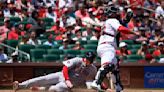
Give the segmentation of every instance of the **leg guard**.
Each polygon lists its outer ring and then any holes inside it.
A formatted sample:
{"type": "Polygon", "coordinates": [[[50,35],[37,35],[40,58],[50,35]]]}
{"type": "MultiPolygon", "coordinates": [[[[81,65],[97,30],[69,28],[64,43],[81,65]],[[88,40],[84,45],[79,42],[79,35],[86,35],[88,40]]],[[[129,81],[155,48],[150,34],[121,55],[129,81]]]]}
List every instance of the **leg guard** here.
{"type": "Polygon", "coordinates": [[[102,82],[106,76],[107,73],[111,71],[111,73],[114,69],[114,65],[112,64],[108,64],[103,67],[101,67],[97,73],[96,78],[97,81],[95,82],[99,85],[101,85],[102,82]]]}
{"type": "Polygon", "coordinates": [[[123,86],[120,79],[119,70],[119,66],[117,66],[117,68],[112,72],[113,76],[113,80],[115,80],[114,83],[115,84],[116,92],[119,92],[123,90],[123,86]]]}

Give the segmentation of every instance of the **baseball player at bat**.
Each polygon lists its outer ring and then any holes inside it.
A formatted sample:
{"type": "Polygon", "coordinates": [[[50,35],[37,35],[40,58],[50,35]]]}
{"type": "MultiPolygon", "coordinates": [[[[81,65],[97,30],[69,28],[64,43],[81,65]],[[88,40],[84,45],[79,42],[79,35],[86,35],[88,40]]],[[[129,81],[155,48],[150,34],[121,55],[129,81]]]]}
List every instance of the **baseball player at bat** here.
{"type": "Polygon", "coordinates": [[[101,83],[102,85],[102,82],[106,76],[107,73],[111,72],[113,76],[112,79],[113,80],[116,91],[117,92],[121,92],[123,89],[123,87],[121,83],[120,78],[118,64],[116,57],[117,42],[116,39],[117,34],[120,32],[127,34],[132,34],[139,35],[139,33],[135,32],[132,31],[120,24],[119,19],[120,13],[119,15],[119,10],[118,8],[114,6],[110,6],[104,10],[104,13],[107,18],[105,22],[103,27],[102,28],[101,35],[98,44],[97,50],[97,54],[101,59],[101,66],[98,71],[94,81],[93,82],[91,86],[94,89],[98,90],[102,90],[101,83]]]}
{"type": "Polygon", "coordinates": [[[78,57],[77,57],[63,61],[64,66],[61,72],[52,73],[45,76],[38,77],[30,79],[20,83],[17,81],[16,80],[13,84],[13,87],[15,91],[19,89],[21,89],[33,87],[35,86],[40,87],[48,87],[47,90],[53,92],[69,92],[71,88],[76,87],[88,86],[86,87],[88,88],[92,88],[90,87],[89,87],[94,79],[95,76],[97,71],[97,68],[92,64],[94,60],[96,55],[92,52],[87,52],[84,58],[78,57]]]}

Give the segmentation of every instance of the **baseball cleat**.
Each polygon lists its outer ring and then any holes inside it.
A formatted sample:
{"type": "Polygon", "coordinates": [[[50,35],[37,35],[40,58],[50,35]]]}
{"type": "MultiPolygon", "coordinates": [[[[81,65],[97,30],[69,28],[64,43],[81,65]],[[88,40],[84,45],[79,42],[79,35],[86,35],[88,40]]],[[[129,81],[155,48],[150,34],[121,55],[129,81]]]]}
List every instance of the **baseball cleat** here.
{"type": "Polygon", "coordinates": [[[18,81],[14,81],[13,84],[13,88],[14,92],[16,92],[18,90],[19,86],[19,82],[18,81]]]}

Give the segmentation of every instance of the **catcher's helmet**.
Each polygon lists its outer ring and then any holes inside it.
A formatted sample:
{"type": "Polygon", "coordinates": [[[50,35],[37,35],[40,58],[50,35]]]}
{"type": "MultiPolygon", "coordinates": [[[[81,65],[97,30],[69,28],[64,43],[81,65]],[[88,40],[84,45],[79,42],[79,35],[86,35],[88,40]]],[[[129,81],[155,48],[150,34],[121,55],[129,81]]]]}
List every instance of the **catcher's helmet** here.
{"type": "Polygon", "coordinates": [[[93,64],[93,60],[94,60],[96,56],[94,52],[89,51],[89,53],[88,51],[85,55],[85,58],[89,60],[91,64],[92,62],[93,64]]]}
{"type": "Polygon", "coordinates": [[[117,17],[119,14],[119,8],[116,6],[108,6],[110,7],[105,7],[104,12],[105,15],[109,17],[117,17]]]}

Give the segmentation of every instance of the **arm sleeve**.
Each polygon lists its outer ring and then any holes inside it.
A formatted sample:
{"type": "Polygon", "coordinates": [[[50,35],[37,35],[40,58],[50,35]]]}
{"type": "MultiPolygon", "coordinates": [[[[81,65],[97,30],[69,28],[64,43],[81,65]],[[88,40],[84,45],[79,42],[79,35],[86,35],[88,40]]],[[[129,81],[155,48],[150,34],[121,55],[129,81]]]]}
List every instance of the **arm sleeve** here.
{"type": "Polygon", "coordinates": [[[82,59],[77,57],[76,58],[68,59],[70,60],[63,61],[63,64],[69,68],[76,66],[76,65],[82,61],[82,59]]]}
{"type": "Polygon", "coordinates": [[[126,34],[131,34],[132,32],[127,28],[123,26],[119,26],[118,31],[126,34]]]}
{"type": "Polygon", "coordinates": [[[62,70],[65,80],[69,80],[68,69],[67,65],[66,67],[65,65],[63,68],[63,72],[62,70]]]}

